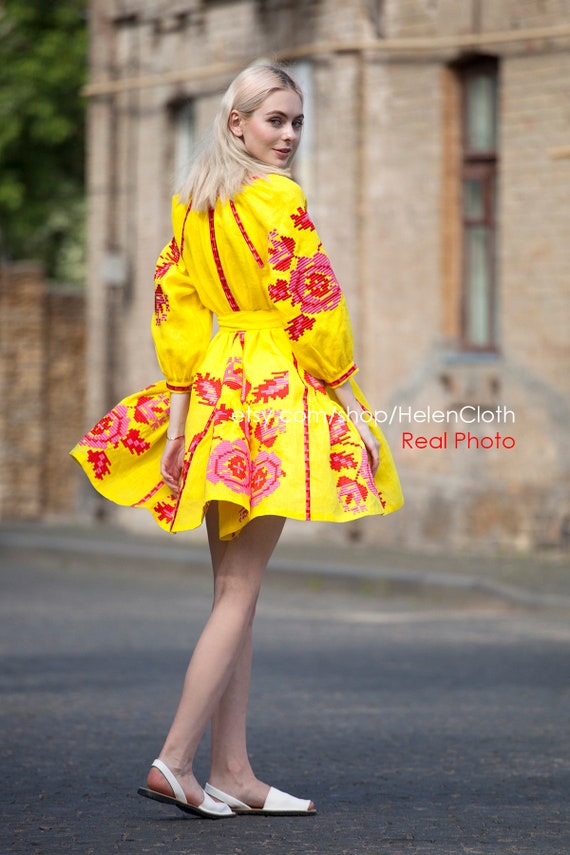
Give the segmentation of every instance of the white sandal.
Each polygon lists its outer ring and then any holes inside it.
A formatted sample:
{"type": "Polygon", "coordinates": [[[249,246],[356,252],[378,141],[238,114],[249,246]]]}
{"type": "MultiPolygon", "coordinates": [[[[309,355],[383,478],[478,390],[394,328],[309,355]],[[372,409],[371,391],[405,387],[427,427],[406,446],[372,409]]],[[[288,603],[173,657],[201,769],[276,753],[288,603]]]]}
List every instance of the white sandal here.
{"type": "Polygon", "coordinates": [[[204,788],[206,793],[229,806],[237,814],[271,815],[275,816],[282,815],[291,816],[312,815],[316,814],[316,808],[310,808],[311,802],[294,797],[271,786],[264,804],[263,808],[253,808],[241,801],[207,783],[204,788]]]}
{"type": "Polygon", "coordinates": [[[204,792],[204,798],[199,807],[189,803],[182,787],[177,779],[168,767],[161,760],[157,759],[151,764],[161,772],[170,786],[174,795],[170,796],[145,787],[140,787],[137,792],[142,796],[164,803],[173,805],[183,811],[212,819],[228,818],[235,815],[229,806],[221,801],[217,802],[204,792]]]}

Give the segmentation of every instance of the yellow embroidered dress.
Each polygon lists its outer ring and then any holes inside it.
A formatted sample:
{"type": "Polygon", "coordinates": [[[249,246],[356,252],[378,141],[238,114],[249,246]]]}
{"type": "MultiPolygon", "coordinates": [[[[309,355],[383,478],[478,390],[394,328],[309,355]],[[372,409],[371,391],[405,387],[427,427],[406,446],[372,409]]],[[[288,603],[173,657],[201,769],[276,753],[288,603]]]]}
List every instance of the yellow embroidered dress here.
{"type": "Polygon", "coordinates": [[[263,514],[310,520],[345,521],[366,515],[390,513],[402,505],[401,489],[390,451],[377,426],[371,425],[381,442],[379,469],[373,479],[363,441],[334,396],[334,388],[349,378],[365,415],[368,407],[354,381],[353,341],[345,300],[309,215],[301,188],[287,177],[272,175],[244,188],[232,201],[217,204],[215,210],[200,212],[173,200],[174,237],[159,257],[155,277],[155,310],[152,330],[160,366],[166,379],[120,402],[71,450],[97,490],[116,503],[147,508],[161,527],[174,532],[198,527],[210,500],[220,502],[220,537],[233,537],[250,520],[263,514]],[[186,425],[186,450],[180,495],[176,500],[160,477],[160,463],[168,421],[170,391],[192,391],[186,425]],[[216,314],[219,330],[212,339],[212,317],[216,314]]]}

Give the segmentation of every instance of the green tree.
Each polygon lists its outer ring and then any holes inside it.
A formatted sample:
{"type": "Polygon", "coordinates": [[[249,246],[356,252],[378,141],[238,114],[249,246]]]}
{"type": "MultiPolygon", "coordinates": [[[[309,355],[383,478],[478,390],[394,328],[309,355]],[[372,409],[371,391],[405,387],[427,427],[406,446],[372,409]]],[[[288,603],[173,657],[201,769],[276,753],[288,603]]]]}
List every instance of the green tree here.
{"type": "Polygon", "coordinates": [[[85,105],[80,93],[86,77],[87,31],[87,0],[0,0],[0,255],[4,260],[31,259],[43,261],[49,277],[79,281],[82,273],[84,206],[85,105]]]}

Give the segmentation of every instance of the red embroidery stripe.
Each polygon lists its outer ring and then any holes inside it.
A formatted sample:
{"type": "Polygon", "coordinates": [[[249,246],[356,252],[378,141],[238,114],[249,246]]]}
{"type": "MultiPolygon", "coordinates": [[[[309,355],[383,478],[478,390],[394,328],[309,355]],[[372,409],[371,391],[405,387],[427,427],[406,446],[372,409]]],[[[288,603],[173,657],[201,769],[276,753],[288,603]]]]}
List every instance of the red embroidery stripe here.
{"type": "Polygon", "coordinates": [[[311,520],[311,500],[310,477],[309,437],[309,423],[308,400],[308,387],[305,387],[303,395],[304,419],[304,447],[305,469],[305,491],[306,505],[305,516],[306,520],[311,520]]]}
{"type": "Polygon", "coordinates": [[[335,387],[342,384],[345,381],[357,370],[356,364],[353,364],[340,378],[336,380],[327,384],[334,388],[335,387]]]}
{"type": "Polygon", "coordinates": [[[181,240],[179,251],[181,256],[183,251],[185,238],[185,232],[186,222],[192,207],[191,201],[187,208],[182,227],[181,240]]]}
{"type": "Polygon", "coordinates": [[[212,250],[219,278],[226,297],[232,311],[239,311],[239,307],[229,287],[222,267],[216,240],[214,218],[214,210],[210,209],[209,214],[210,236],[212,250]]]}
{"type": "Polygon", "coordinates": [[[150,492],[136,503],[131,506],[137,508],[138,507],[143,505],[151,499],[164,485],[164,481],[161,480],[150,492]]]}
{"type": "Polygon", "coordinates": [[[178,392],[187,392],[192,390],[192,384],[188,385],[180,386],[173,385],[166,382],[166,386],[169,391],[178,392]]]}
{"type": "Polygon", "coordinates": [[[264,264],[260,256],[247,233],[239,216],[233,200],[230,200],[230,206],[236,222],[246,243],[259,267],[263,268],[264,264]]]}

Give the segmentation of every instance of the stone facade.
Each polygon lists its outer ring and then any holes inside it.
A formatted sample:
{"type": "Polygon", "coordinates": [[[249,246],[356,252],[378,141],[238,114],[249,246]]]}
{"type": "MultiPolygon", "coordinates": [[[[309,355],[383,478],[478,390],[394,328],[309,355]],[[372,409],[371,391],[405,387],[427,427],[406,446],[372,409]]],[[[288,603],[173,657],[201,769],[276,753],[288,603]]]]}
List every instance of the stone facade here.
{"type": "Polygon", "coordinates": [[[80,471],[67,454],[83,430],[85,417],[85,333],[84,296],[77,291],[47,287],[40,267],[35,264],[21,263],[0,267],[0,394],[2,402],[0,413],[0,520],[36,519],[54,516],[71,518],[76,512],[80,471]]]}
{"type": "Polygon", "coordinates": [[[87,421],[91,423],[124,394],[142,387],[159,376],[148,331],[152,308],[152,274],[156,257],[169,236],[169,202],[179,158],[182,106],[192,104],[193,135],[201,136],[211,119],[220,94],[238,69],[257,57],[289,58],[307,92],[307,139],[296,170],[350,305],[356,335],[361,384],[372,403],[393,419],[384,426],[399,465],[407,499],[406,507],[388,520],[368,520],[358,526],[359,535],[371,541],[435,548],[521,549],[560,544],[570,513],[569,459],[564,438],[569,420],[569,329],[570,123],[566,82],[570,77],[570,0],[186,0],[92,0],[89,160],[90,229],[89,240],[87,421]],[[499,86],[498,201],[496,205],[498,322],[497,346],[481,350],[465,348],[461,337],[463,256],[461,167],[462,111],[459,70],[468,62],[487,55],[497,62],[499,86]],[[465,415],[503,413],[492,422],[453,421],[455,411],[465,415]],[[429,411],[449,412],[449,421],[419,420],[429,411]]]}

